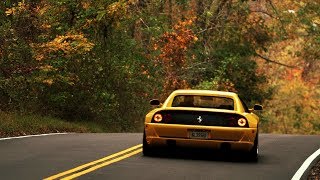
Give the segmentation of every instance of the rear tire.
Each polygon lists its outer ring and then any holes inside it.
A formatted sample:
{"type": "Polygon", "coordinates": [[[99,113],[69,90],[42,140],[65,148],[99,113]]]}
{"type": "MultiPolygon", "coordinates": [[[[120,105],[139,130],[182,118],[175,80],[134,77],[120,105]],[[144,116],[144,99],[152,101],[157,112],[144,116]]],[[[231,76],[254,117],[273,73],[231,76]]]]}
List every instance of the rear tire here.
{"type": "Polygon", "coordinates": [[[259,152],[258,145],[258,132],[257,134],[254,141],[254,145],[250,151],[248,155],[249,156],[249,160],[252,161],[257,162],[258,160],[258,150],[259,152]]]}
{"type": "Polygon", "coordinates": [[[146,140],[146,135],[144,131],[143,138],[143,144],[142,148],[143,152],[142,150],[144,156],[152,156],[153,155],[153,151],[151,147],[150,148],[150,144],[149,146],[146,140]]]}

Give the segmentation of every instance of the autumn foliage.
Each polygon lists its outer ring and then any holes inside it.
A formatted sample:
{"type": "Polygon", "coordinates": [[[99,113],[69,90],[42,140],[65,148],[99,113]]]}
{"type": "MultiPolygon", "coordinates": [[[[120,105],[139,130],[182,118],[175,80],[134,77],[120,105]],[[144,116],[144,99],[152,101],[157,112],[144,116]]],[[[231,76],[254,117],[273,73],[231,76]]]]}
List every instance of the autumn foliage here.
{"type": "Polygon", "coordinates": [[[185,20],[186,21],[181,21],[174,25],[172,32],[165,32],[154,45],[154,50],[161,53],[156,57],[155,62],[156,65],[162,67],[164,71],[165,80],[164,85],[164,92],[170,92],[177,89],[184,89],[189,88],[187,81],[182,77],[182,73],[187,70],[187,65],[189,64],[188,60],[188,51],[197,40],[196,36],[190,28],[192,27],[194,20],[193,19],[185,20]]]}
{"type": "Polygon", "coordinates": [[[175,89],[191,88],[233,91],[237,93],[251,106],[259,102],[265,106],[260,126],[262,132],[291,133],[307,133],[316,134],[320,132],[319,111],[319,71],[320,5],[318,1],[304,0],[300,1],[242,0],[189,1],[155,0],[148,1],[132,0],[76,0],[45,0],[39,1],[12,0],[0,2],[0,112],[59,117],[67,121],[90,121],[120,131],[132,131],[141,128],[145,113],[151,108],[148,103],[149,99],[158,98],[162,100],[175,89]]]}

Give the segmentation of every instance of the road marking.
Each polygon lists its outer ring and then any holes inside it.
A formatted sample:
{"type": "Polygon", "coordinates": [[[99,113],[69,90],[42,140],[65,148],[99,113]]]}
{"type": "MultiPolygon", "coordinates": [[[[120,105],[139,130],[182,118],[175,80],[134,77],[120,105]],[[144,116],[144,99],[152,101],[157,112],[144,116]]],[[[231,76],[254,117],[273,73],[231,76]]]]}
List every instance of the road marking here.
{"type": "Polygon", "coordinates": [[[97,165],[85,170],[78,173],[76,173],[61,179],[62,180],[70,180],[83,175],[96,170],[103,167],[111,164],[117,162],[134,155],[139,153],[142,152],[142,148],[139,149],[134,151],[128,154],[126,154],[117,158],[106,162],[101,164],[97,165]]]}
{"type": "Polygon", "coordinates": [[[292,178],[291,180],[300,180],[303,175],[312,162],[320,155],[320,148],[316,151],[306,159],[302,165],[295,174],[292,178]]]}
{"type": "Polygon", "coordinates": [[[92,170],[88,172],[90,172],[94,170],[110,164],[121,160],[129,157],[138,153],[142,151],[141,146],[142,148],[142,144],[140,144],[124,150],[111,155],[88,163],[74,168],[66,171],[49,177],[44,179],[45,180],[51,180],[63,177],[64,176],[68,175],[68,177],[66,177],[63,179],[67,178],[71,179],[72,173],[79,175],[75,177],[77,177],[82,175],[88,173],[87,170],[91,169],[92,170]],[[94,168],[97,166],[99,168],[94,168]],[[112,159],[115,158],[117,159],[112,159]],[[82,173],[85,172],[87,173],[82,173]]]}
{"type": "Polygon", "coordinates": [[[20,136],[14,137],[0,138],[0,141],[4,140],[17,139],[32,137],[47,136],[56,135],[60,135],[69,134],[71,133],[50,133],[48,134],[44,134],[32,135],[20,136]]]}

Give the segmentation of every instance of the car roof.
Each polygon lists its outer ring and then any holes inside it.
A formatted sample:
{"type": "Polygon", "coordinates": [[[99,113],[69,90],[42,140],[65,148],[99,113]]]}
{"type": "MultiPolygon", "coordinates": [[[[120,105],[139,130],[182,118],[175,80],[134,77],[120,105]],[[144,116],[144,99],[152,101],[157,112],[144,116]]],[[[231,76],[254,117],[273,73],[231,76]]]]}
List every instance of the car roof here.
{"type": "Polygon", "coordinates": [[[190,94],[190,95],[194,94],[199,95],[197,94],[206,95],[210,95],[227,96],[237,96],[237,94],[233,92],[221,91],[205,90],[195,90],[189,89],[187,90],[175,90],[175,91],[171,93],[177,95],[186,95],[190,94]]]}

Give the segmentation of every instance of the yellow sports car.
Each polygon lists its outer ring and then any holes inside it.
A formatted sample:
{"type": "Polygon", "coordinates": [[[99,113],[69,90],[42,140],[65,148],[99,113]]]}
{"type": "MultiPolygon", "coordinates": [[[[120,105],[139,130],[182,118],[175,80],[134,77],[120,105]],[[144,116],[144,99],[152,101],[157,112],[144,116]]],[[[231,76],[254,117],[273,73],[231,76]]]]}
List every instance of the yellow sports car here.
{"type": "MultiPolygon", "coordinates": [[[[154,148],[161,146],[198,147],[231,150],[235,150],[246,151],[250,158],[257,159],[258,155],[258,124],[259,120],[258,116],[253,113],[254,110],[262,110],[262,105],[255,105],[253,109],[249,109],[236,93],[220,91],[200,90],[176,90],[165,101],[162,106],[151,111],[146,115],[145,119],[143,141],[143,155],[152,155],[154,148]]],[[[151,100],[150,105],[160,105],[159,100],[151,100]]]]}

